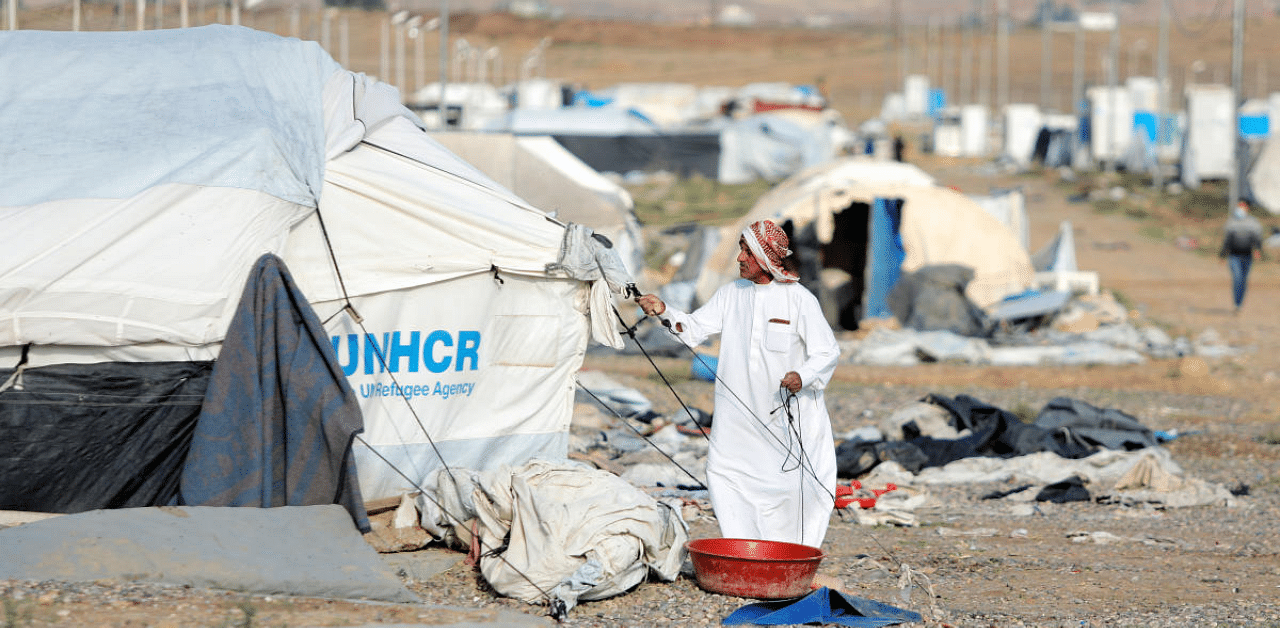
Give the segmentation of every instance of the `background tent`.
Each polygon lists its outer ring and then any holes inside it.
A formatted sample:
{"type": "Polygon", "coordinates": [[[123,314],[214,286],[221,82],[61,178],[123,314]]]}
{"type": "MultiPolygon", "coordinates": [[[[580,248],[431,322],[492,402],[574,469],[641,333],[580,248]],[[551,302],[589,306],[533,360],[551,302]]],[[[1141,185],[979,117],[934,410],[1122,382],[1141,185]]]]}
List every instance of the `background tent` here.
{"type": "Polygon", "coordinates": [[[588,166],[552,138],[545,136],[518,136],[496,133],[451,132],[432,134],[433,138],[464,160],[533,205],[553,214],[560,220],[585,225],[610,239],[630,272],[636,276],[644,267],[644,242],[639,223],[634,214],[634,201],[626,190],[588,166]]]}
{"type": "Polygon", "coordinates": [[[1256,203],[1273,215],[1280,214],[1280,140],[1277,139],[1280,135],[1273,134],[1263,142],[1262,147],[1257,158],[1248,172],[1247,181],[1251,194],[1256,203]]]}
{"type": "Polygon", "coordinates": [[[852,329],[865,316],[889,316],[887,297],[901,272],[911,272],[928,265],[958,264],[974,268],[974,276],[965,293],[979,307],[991,306],[1005,296],[1026,289],[1034,276],[1028,254],[1015,235],[981,206],[957,191],[932,185],[932,178],[908,164],[847,158],[799,173],[760,198],[754,207],[737,222],[722,229],[720,242],[709,256],[697,283],[697,300],[704,303],[717,287],[738,277],[736,261],[738,234],[751,222],[770,218],[792,234],[792,248],[800,256],[802,281],[819,295],[831,323],[852,329]]]}
{"type": "MultiPolygon", "coordinates": [[[[171,398],[188,401],[204,391],[183,389],[185,365],[215,360],[253,262],[266,252],[281,256],[328,331],[336,359],[360,401],[365,430],[354,452],[365,500],[408,492],[445,459],[452,465],[480,468],[566,454],[576,372],[590,336],[621,345],[607,313],[610,289],[596,276],[570,274],[560,255],[576,232],[526,203],[429,138],[393,88],[341,68],[316,44],[235,27],[208,26],[181,30],[75,33],[20,31],[0,34],[0,59],[9,74],[0,86],[0,128],[7,146],[0,158],[0,225],[6,254],[0,262],[0,358],[29,369],[52,365],[91,365],[105,375],[80,378],[90,386],[120,386],[116,372],[162,369],[144,374],[159,390],[137,412],[153,413],[171,398]]],[[[74,420],[75,404],[51,407],[45,421],[74,420]]],[[[136,459],[111,472],[143,474],[149,461],[136,459]]],[[[91,445],[83,453],[87,465],[113,453],[91,445]]],[[[113,418],[124,422],[126,408],[116,407],[113,418]]]]}

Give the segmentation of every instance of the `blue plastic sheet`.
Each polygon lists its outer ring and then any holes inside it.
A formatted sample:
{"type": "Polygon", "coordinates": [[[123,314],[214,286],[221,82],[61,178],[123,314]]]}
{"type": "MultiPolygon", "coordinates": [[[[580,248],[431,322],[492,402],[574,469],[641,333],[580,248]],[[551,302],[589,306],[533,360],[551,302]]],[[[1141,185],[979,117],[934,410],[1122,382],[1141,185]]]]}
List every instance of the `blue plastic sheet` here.
{"type": "Polygon", "coordinates": [[[922,621],[922,616],[918,613],[868,599],[848,595],[841,592],[822,587],[801,598],[795,599],[754,603],[741,607],[721,622],[725,625],[784,625],[818,623],[870,628],[922,621]]]}

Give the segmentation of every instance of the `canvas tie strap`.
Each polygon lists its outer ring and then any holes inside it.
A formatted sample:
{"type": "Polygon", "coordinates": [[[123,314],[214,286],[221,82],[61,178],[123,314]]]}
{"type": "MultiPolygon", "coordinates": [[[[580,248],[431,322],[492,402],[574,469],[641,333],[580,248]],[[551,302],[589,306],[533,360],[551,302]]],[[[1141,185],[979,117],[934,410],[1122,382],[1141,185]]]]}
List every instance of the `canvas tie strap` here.
{"type": "Polygon", "coordinates": [[[10,377],[2,384],[0,384],[0,392],[4,392],[11,389],[22,391],[24,388],[22,377],[28,362],[30,343],[23,346],[22,352],[19,361],[10,377]]]}

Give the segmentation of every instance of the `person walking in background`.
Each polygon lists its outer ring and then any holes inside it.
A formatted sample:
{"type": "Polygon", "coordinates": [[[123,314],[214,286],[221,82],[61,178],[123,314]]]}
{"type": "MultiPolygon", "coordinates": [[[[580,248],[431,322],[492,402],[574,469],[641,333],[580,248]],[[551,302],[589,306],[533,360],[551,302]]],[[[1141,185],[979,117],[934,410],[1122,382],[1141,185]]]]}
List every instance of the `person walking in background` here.
{"type": "Polygon", "coordinates": [[[1231,211],[1231,215],[1225,225],[1223,242],[1218,256],[1226,260],[1231,272],[1234,307],[1235,313],[1239,313],[1246,293],[1248,276],[1256,252],[1259,257],[1263,257],[1262,246],[1262,238],[1263,232],[1261,223],[1249,213],[1249,205],[1244,201],[1240,201],[1231,211]]]}
{"type": "Polygon", "coordinates": [[[738,260],[741,279],[720,287],[706,304],[690,314],[666,306],[660,298],[649,293],[635,299],[647,315],[659,317],[690,348],[719,333],[721,340],[715,387],[714,413],[706,473],[711,502],[723,537],[790,542],[819,547],[824,540],[834,503],[836,464],[834,442],[824,392],[838,361],[839,347],[814,295],[798,283],[787,236],[773,221],[755,221],[741,233],[738,260]]]}

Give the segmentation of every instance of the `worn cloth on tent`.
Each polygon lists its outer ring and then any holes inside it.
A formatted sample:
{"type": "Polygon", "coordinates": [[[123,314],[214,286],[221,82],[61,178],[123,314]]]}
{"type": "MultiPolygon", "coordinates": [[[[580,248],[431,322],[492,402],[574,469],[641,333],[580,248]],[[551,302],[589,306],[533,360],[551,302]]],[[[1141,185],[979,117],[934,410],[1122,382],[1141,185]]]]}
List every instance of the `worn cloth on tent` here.
{"type": "Polygon", "coordinates": [[[469,521],[476,520],[481,573],[497,593],[532,603],[559,601],[567,611],[580,601],[601,599],[624,593],[652,574],[667,582],[678,576],[688,535],[678,507],[657,500],[612,473],[569,462],[534,460],[520,467],[481,472],[458,468],[438,471],[433,495],[420,497],[423,528],[447,542],[473,544],[469,521]]]}
{"type": "Polygon", "coordinates": [[[339,365],[328,336],[302,292],[296,286],[283,262],[275,255],[264,255],[252,270],[213,372],[182,474],[180,502],[187,505],[266,507],[339,504],[346,508],[360,530],[370,529],[360,490],[350,444],[364,426],[358,400],[339,365]]]}
{"type": "Polygon", "coordinates": [[[725,625],[794,625],[818,623],[867,628],[918,622],[922,622],[922,616],[918,613],[868,599],[850,595],[822,586],[802,598],[752,603],[739,608],[721,622],[725,625]]]}
{"type": "Polygon", "coordinates": [[[64,513],[75,513],[96,509],[166,505],[176,498],[180,476],[213,367],[210,362],[106,363],[64,364],[30,368],[0,369],[0,381],[14,380],[0,395],[0,509],[64,513]]]}
{"type": "Polygon", "coordinates": [[[707,481],[722,536],[792,542],[818,547],[825,537],[834,498],[836,471],[833,436],[823,393],[838,363],[839,347],[815,297],[800,284],[773,281],[760,285],[741,278],[720,288],[707,304],[690,314],[668,306],[661,316],[690,348],[717,334],[720,338],[714,406],[715,421],[707,461],[707,481]],[[792,370],[800,376],[803,387],[792,397],[778,383],[792,370]]]}
{"type": "Polygon", "coordinates": [[[348,513],[336,505],[264,509],[197,507],[133,508],[95,511],[52,518],[0,530],[0,547],[4,547],[4,560],[0,560],[0,580],[140,581],[229,590],[265,595],[284,595],[410,603],[420,602],[354,528],[348,513]]]}

